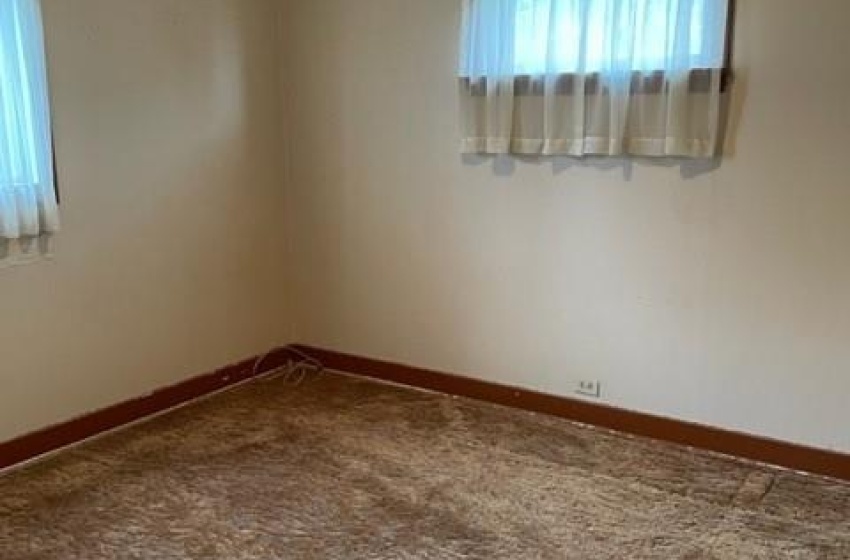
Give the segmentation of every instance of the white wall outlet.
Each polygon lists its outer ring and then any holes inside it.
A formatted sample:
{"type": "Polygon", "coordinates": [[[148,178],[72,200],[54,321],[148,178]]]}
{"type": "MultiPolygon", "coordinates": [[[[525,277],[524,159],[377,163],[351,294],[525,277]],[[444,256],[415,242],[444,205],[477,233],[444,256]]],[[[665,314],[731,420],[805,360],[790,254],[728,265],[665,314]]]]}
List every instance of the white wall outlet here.
{"type": "Polygon", "coordinates": [[[598,398],[601,398],[601,382],[597,380],[580,380],[577,385],[576,393],[583,396],[598,398]]]}

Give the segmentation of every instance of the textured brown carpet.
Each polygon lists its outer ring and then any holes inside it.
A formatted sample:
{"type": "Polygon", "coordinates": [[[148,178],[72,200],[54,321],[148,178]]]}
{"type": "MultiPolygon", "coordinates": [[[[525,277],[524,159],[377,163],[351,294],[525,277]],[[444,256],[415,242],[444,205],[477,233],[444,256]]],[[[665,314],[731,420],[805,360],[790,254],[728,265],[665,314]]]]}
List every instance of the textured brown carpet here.
{"type": "Polygon", "coordinates": [[[258,382],[63,453],[0,479],[0,560],[193,559],[691,559],[850,559],[850,486],[766,469],[651,441],[626,438],[547,417],[332,374],[295,388],[278,381],[258,382]]]}

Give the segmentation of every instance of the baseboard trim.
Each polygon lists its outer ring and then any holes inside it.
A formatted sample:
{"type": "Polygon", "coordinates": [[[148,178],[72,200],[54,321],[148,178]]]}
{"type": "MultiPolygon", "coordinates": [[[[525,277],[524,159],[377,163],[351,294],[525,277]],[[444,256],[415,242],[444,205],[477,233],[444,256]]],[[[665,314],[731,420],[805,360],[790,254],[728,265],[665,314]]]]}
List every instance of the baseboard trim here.
{"type": "Polygon", "coordinates": [[[270,372],[286,364],[289,357],[288,351],[283,348],[262,356],[254,357],[209,373],[192,378],[141,397],[129,400],[0,444],[0,471],[32,460],[44,455],[81,442],[98,435],[152,416],[270,372]]]}
{"type": "MultiPolygon", "coordinates": [[[[302,345],[295,348],[321,361],[325,367],[362,376],[479,400],[550,415],[631,434],[698,448],[804,472],[850,481],[850,455],[790,443],[712,427],[479,380],[468,377],[302,345]]],[[[210,373],[204,374],[154,392],[0,444],[0,470],[7,469],[115,429],[163,412],[277,369],[291,357],[286,349],[279,349],[263,357],[259,367],[255,367],[260,357],[251,358],[210,373]]]]}
{"type": "Polygon", "coordinates": [[[484,381],[462,376],[302,345],[298,345],[297,349],[321,361],[326,368],[405,385],[489,402],[534,412],[542,413],[639,436],[661,440],[795,470],[850,481],[850,455],[824,450],[698,424],[582,401],[484,381]]]}

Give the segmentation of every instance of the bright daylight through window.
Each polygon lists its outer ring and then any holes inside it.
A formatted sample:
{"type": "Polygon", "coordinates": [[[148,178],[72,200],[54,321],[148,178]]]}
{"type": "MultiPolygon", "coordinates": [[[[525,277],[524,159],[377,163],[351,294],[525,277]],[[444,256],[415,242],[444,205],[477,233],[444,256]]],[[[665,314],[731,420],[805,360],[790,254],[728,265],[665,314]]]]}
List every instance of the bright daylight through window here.
{"type": "Polygon", "coordinates": [[[574,156],[630,154],[648,156],[715,157],[719,146],[721,84],[726,53],[729,0],[465,0],[461,41],[460,68],[462,104],[463,151],[481,153],[561,154],[574,156]]]}
{"type": "Polygon", "coordinates": [[[45,236],[58,230],[58,215],[55,192],[50,117],[42,24],[39,0],[1,0],[0,5],[0,246],[0,258],[4,257],[11,242],[23,245],[25,241],[45,236]]]}

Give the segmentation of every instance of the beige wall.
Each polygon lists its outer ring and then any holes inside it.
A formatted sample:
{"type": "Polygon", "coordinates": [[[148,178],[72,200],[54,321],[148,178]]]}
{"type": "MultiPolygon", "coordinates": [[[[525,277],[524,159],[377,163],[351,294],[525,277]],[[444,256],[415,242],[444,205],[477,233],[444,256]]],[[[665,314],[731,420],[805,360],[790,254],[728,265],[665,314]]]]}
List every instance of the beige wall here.
{"type": "Polygon", "coordinates": [[[599,379],[611,404],[850,452],[850,355],[846,349],[850,330],[850,194],[845,139],[850,126],[844,56],[850,45],[842,27],[850,12],[845,0],[818,0],[817,9],[797,0],[740,0],[736,52],[738,71],[729,154],[718,168],[626,162],[519,161],[461,158],[457,151],[455,69],[459,0],[284,0],[283,60],[278,60],[277,0],[44,0],[64,226],[53,260],[0,272],[0,441],[295,340],[569,395],[580,378],[599,379]],[[297,305],[297,330],[287,309],[297,305]]]}
{"type": "Polygon", "coordinates": [[[850,42],[844,28],[850,14],[847,0],[740,0],[735,57],[740,70],[733,108],[734,145],[719,168],[623,162],[526,161],[463,159],[459,157],[454,76],[460,4],[457,0],[288,0],[284,47],[292,144],[290,229],[298,256],[299,341],[569,395],[580,378],[600,379],[604,383],[605,403],[850,452],[850,204],[848,138],[850,77],[843,71],[850,42]]]}
{"type": "Polygon", "coordinates": [[[260,352],[291,339],[291,322],[280,287],[284,279],[283,193],[280,174],[280,141],[277,39],[277,2],[273,0],[44,0],[64,232],[59,237],[54,261],[0,271],[0,441],[75,416],[260,352]]]}

